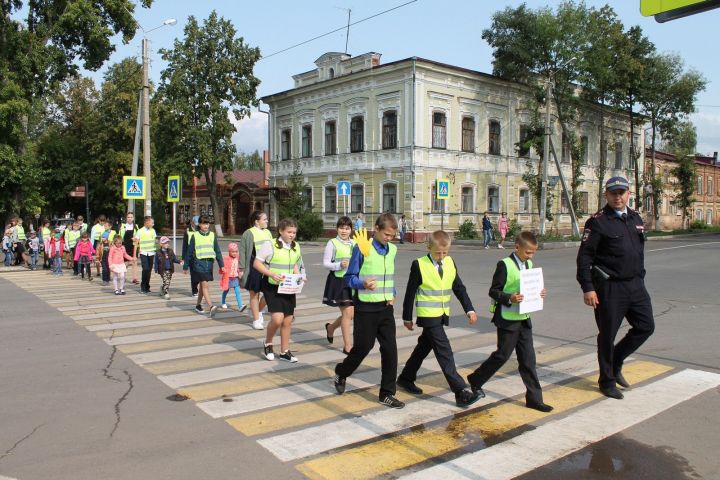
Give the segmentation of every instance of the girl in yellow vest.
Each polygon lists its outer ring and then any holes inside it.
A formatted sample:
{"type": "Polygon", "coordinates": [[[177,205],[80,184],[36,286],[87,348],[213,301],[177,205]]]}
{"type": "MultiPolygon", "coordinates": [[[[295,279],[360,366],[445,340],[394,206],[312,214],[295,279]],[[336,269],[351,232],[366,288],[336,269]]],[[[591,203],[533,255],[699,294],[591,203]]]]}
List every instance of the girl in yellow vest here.
{"type": "Polygon", "coordinates": [[[190,269],[193,277],[198,280],[198,295],[195,308],[196,312],[201,314],[206,312],[201,305],[204,298],[209,308],[209,313],[210,319],[214,317],[218,307],[213,304],[209,294],[209,287],[208,282],[213,280],[213,272],[214,264],[213,259],[217,260],[221,273],[224,266],[224,260],[216,237],[214,233],[210,231],[209,218],[205,215],[201,215],[199,219],[199,230],[190,237],[186,254],[182,264],[185,275],[190,269]]]}
{"type": "Polygon", "coordinates": [[[352,347],[352,341],[350,327],[354,310],[352,298],[352,290],[344,283],[343,278],[348,266],[354,243],[351,237],[352,229],[352,220],[346,216],[342,216],[336,224],[337,237],[330,240],[326,246],[323,259],[323,264],[329,271],[326,281],[323,297],[323,304],[340,308],[340,315],[334,322],[325,324],[326,334],[328,342],[332,344],[335,330],[340,326],[343,339],[343,353],[348,354],[352,347]]]}
{"type": "Polygon", "coordinates": [[[44,218],[41,223],[40,234],[41,232],[41,241],[43,245],[44,259],[43,269],[50,269],[50,262],[51,260],[49,252],[50,247],[50,243],[52,239],[52,231],[50,228],[50,221],[44,218]]]}
{"type": "Polygon", "coordinates": [[[252,327],[261,331],[264,327],[264,321],[261,312],[266,306],[265,298],[261,298],[261,283],[262,275],[254,267],[254,261],[257,253],[263,246],[272,244],[272,235],[268,229],[268,218],[266,213],[260,210],[252,211],[249,221],[252,227],[245,231],[242,236],[239,244],[240,260],[240,268],[243,272],[240,282],[241,287],[246,289],[249,292],[250,298],[249,302],[253,320],[252,327]]]}
{"type": "Polygon", "coordinates": [[[272,341],[279,327],[281,338],[281,353],[278,355],[279,359],[293,363],[299,361],[289,349],[290,334],[296,306],[296,296],[292,294],[284,294],[278,293],[278,287],[287,274],[304,274],[304,268],[299,244],[294,240],[297,232],[297,225],[293,219],[283,219],[278,224],[279,237],[271,244],[264,244],[257,253],[254,263],[255,269],[264,275],[261,288],[271,315],[271,320],[267,327],[266,339],[263,352],[264,357],[268,360],[275,360],[272,341]]]}
{"type": "MultiPolygon", "coordinates": [[[[493,313],[492,321],[497,329],[497,350],[467,378],[473,391],[483,396],[482,386],[500,369],[515,351],[517,357],[519,373],[526,388],[526,407],[543,412],[550,412],[554,408],[544,403],[542,392],[536,369],[536,358],[533,344],[532,327],[529,314],[519,313],[519,305],[523,300],[523,296],[520,292],[520,271],[533,268],[532,260],[537,250],[537,238],[532,232],[523,231],[515,239],[515,250],[511,255],[498,262],[492,281],[489,294],[493,301],[489,310],[493,313]]],[[[545,288],[541,292],[541,297],[545,297],[545,288]]]]}

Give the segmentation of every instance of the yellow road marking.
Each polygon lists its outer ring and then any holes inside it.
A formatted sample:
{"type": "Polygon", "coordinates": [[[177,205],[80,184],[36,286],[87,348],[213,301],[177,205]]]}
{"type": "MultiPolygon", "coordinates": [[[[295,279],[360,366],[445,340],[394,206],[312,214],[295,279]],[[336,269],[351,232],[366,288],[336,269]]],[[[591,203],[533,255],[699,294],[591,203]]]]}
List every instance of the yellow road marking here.
{"type": "MultiPolygon", "coordinates": [[[[290,428],[295,428],[348,414],[360,414],[368,410],[378,408],[377,393],[372,390],[365,390],[353,395],[334,396],[273,409],[272,416],[265,412],[257,413],[231,418],[227,420],[229,424],[242,433],[249,436],[259,435],[290,428]]],[[[442,373],[433,373],[428,375],[419,376],[416,383],[422,387],[425,394],[445,393],[449,388],[442,373]]],[[[562,347],[538,354],[538,363],[548,363],[572,356],[580,352],[575,347],[562,347]]],[[[399,389],[396,396],[403,402],[410,402],[419,398],[407,394],[399,389]]],[[[473,365],[466,368],[459,368],[458,371],[464,379],[477,366],[473,365]]],[[[502,369],[506,372],[511,373],[518,368],[516,362],[508,362],[502,369]]],[[[452,342],[457,343],[456,350],[460,348],[460,342],[452,342]]],[[[433,362],[434,358],[429,358],[425,361],[433,362]]]]}
{"type": "MultiPolygon", "coordinates": [[[[524,407],[524,401],[515,399],[471,414],[456,416],[442,425],[428,427],[315,459],[298,465],[297,469],[311,479],[370,479],[432,459],[474,444],[482,445],[485,439],[498,436],[530,423],[547,417],[549,415],[524,407]]],[[[544,393],[545,401],[555,407],[553,414],[557,414],[601,398],[596,382],[596,374],[576,381],[549,389],[544,393]]],[[[638,362],[626,366],[623,370],[625,377],[633,384],[658,376],[673,368],[668,366],[650,362],[638,362]]]]}
{"type": "MultiPolygon", "coordinates": [[[[289,371],[256,375],[244,378],[212,383],[182,389],[178,392],[199,402],[226,395],[230,396],[239,395],[256,391],[329,378],[334,374],[334,361],[326,366],[309,366],[299,369],[293,369],[289,371]]],[[[456,350],[475,347],[487,342],[491,339],[489,334],[472,335],[472,334],[465,337],[453,339],[452,344],[456,350]]],[[[368,367],[380,368],[380,360],[377,354],[366,359],[361,366],[365,371],[368,367]]],[[[401,350],[399,355],[401,359],[408,357],[414,345],[401,350]]]]}

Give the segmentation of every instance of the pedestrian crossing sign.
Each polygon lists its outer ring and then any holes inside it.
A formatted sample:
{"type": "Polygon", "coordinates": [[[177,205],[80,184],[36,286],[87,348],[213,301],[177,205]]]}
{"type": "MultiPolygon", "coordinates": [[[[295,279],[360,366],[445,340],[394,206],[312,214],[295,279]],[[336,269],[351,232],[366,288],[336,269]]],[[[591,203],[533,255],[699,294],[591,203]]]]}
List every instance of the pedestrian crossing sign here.
{"type": "Polygon", "coordinates": [[[448,179],[436,179],[436,198],[442,200],[449,199],[449,183],[450,183],[448,179]]]}
{"type": "Polygon", "coordinates": [[[167,190],[167,202],[176,203],[180,201],[181,188],[180,183],[180,175],[173,175],[168,177],[167,190]]]}
{"type": "Polygon", "coordinates": [[[142,176],[123,176],[123,199],[146,199],[146,191],[145,187],[146,177],[142,176]]]}

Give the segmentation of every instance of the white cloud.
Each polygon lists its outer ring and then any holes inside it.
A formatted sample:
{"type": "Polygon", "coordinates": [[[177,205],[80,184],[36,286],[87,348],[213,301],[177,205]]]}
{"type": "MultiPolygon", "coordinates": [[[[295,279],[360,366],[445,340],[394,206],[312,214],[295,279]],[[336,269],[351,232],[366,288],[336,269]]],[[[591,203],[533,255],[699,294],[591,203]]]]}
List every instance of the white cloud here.
{"type": "Polygon", "coordinates": [[[262,151],[267,149],[268,132],[267,127],[267,115],[254,110],[251,117],[247,117],[237,122],[231,112],[229,115],[231,121],[235,126],[237,130],[235,134],[233,134],[232,139],[236,146],[239,152],[251,153],[257,149],[262,155],[262,151]]]}
{"type": "Polygon", "coordinates": [[[691,115],[691,119],[696,127],[698,140],[697,149],[699,153],[710,155],[714,152],[720,151],[720,113],[699,112],[691,115]]]}

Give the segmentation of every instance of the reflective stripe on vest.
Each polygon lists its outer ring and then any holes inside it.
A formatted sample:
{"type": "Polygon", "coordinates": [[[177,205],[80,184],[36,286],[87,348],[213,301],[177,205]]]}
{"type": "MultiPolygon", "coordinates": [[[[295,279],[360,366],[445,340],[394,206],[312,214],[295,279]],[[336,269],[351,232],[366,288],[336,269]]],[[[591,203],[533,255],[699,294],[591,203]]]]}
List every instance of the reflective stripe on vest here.
{"type": "Polygon", "coordinates": [[[67,243],[68,248],[74,248],[76,245],[80,237],[81,233],[80,231],[68,230],[66,229],[64,233],[65,237],[66,245],[67,243]]]}
{"type": "Polygon", "coordinates": [[[104,230],[104,226],[97,224],[92,227],[91,232],[91,241],[95,241],[99,240],[104,230]]]}
{"type": "Polygon", "coordinates": [[[362,289],[357,292],[359,300],[366,302],[386,302],[394,299],[394,273],[395,259],[397,248],[394,244],[388,243],[388,251],[386,255],[379,254],[373,245],[371,245],[370,254],[364,258],[359,274],[360,281],[364,281],[371,278],[375,278],[376,282],[376,289],[372,290],[362,289]]]}
{"type": "Polygon", "coordinates": [[[140,253],[155,253],[157,248],[156,245],[156,233],[154,228],[149,229],[143,228],[138,232],[139,244],[139,249],[140,253]]]}
{"type": "Polygon", "coordinates": [[[267,229],[260,229],[256,227],[251,227],[250,230],[252,234],[253,238],[254,246],[256,254],[260,251],[262,247],[265,243],[272,243],[272,236],[271,232],[267,229]]]}
{"type": "MultiPolygon", "coordinates": [[[[290,274],[294,273],[294,267],[299,264],[301,257],[300,246],[296,242],[295,250],[289,249],[282,247],[278,248],[276,244],[273,244],[273,254],[272,258],[266,260],[266,264],[272,273],[282,275],[290,274]]],[[[268,283],[275,285],[279,284],[272,278],[268,276],[268,283]]]]}
{"type": "Polygon", "coordinates": [[[20,225],[17,225],[16,227],[16,231],[18,239],[21,240],[26,240],[27,238],[24,229],[25,228],[20,225]]]}
{"type": "MultiPolygon", "coordinates": [[[[503,292],[509,294],[518,293],[520,288],[520,270],[512,257],[507,257],[502,260],[505,264],[507,272],[507,277],[503,292]]],[[[504,305],[501,306],[501,317],[506,320],[517,321],[525,320],[531,317],[527,314],[519,314],[519,303],[513,303],[510,308],[504,305]]],[[[490,307],[490,312],[494,313],[496,309],[496,302],[493,302],[490,307]]],[[[529,268],[533,266],[532,261],[528,259],[527,263],[529,268]]]]}
{"type": "Polygon", "coordinates": [[[443,267],[443,277],[440,278],[438,271],[430,258],[426,255],[418,259],[422,282],[416,293],[416,297],[417,317],[435,318],[444,315],[450,316],[450,303],[452,290],[452,286],[456,276],[456,268],[454,262],[451,257],[445,257],[442,263],[443,267]]]}
{"type": "MultiPolygon", "coordinates": [[[[340,262],[346,260],[349,262],[352,253],[352,249],[354,245],[353,241],[347,244],[337,238],[334,238],[330,240],[334,246],[335,249],[334,262],[340,262]]],[[[347,269],[343,269],[334,272],[335,276],[340,278],[343,277],[347,269]]]]}
{"type": "Polygon", "coordinates": [[[214,248],[215,238],[215,234],[211,231],[207,235],[203,235],[199,232],[195,232],[193,236],[195,243],[195,257],[198,259],[212,259],[216,257],[214,248]]]}

